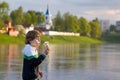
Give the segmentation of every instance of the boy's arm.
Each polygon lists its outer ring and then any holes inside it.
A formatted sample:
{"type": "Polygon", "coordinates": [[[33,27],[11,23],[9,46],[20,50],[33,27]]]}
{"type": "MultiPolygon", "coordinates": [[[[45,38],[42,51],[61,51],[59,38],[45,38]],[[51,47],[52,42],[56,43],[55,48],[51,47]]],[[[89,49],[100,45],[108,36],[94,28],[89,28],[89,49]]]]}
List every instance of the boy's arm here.
{"type": "Polygon", "coordinates": [[[35,67],[36,67],[41,63],[43,63],[41,62],[45,59],[46,55],[45,54],[41,54],[41,56],[40,54],[38,58],[34,58],[32,59],[32,63],[31,64],[35,67]]]}
{"type": "Polygon", "coordinates": [[[47,54],[48,56],[49,50],[49,48],[46,49],[46,51],[45,49],[41,55],[40,54],[38,58],[33,58],[32,62],[32,66],[33,64],[35,68],[37,66],[41,63],[42,63],[42,62],[45,58],[47,54]]]}

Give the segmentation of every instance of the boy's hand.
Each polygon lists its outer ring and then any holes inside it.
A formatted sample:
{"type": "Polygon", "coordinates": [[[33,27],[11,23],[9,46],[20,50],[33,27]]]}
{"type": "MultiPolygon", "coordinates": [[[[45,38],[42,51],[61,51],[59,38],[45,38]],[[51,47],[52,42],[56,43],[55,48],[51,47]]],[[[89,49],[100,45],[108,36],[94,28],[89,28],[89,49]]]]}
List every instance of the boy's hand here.
{"type": "Polygon", "coordinates": [[[50,42],[46,41],[43,43],[43,47],[42,48],[44,53],[47,55],[49,54],[49,43],[50,42]]]}
{"type": "Polygon", "coordinates": [[[45,54],[48,55],[49,53],[49,49],[48,47],[45,51],[45,54]]]}
{"type": "Polygon", "coordinates": [[[43,72],[39,72],[39,75],[42,79],[43,76],[43,72]]]}

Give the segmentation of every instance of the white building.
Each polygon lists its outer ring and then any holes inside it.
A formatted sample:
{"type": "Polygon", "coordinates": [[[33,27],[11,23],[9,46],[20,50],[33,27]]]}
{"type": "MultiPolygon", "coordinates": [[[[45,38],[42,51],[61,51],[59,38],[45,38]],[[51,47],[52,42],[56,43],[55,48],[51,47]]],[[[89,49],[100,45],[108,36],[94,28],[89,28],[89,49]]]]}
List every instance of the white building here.
{"type": "Polygon", "coordinates": [[[120,21],[116,21],[116,30],[120,31],[120,21]]]}
{"type": "Polygon", "coordinates": [[[32,30],[34,30],[34,25],[32,23],[31,25],[25,28],[25,33],[27,33],[32,30]]]}
{"type": "Polygon", "coordinates": [[[100,20],[100,23],[102,32],[105,32],[110,29],[110,21],[108,20],[100,20]]]}
{"type": "Polygon", "coordinates": [[[52,15],[51,15],[49,10],[49,6],[47,4],[46,16],[46,24],[53,26],[51,25],[53,25],[52,20],[52,15]]]}

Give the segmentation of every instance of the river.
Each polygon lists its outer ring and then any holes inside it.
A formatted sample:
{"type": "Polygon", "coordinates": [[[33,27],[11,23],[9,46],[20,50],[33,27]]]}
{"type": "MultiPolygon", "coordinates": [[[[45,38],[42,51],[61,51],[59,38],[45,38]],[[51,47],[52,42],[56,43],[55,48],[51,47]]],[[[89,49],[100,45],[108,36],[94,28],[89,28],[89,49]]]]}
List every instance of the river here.
{"type": "MultiPolygon", "coordinates": [[[[40,71],[41,69],[44,73],[44,77],[40,80],[120,80],[120,44],[114,44],[107,43],[103,44],[50,44],[50,53],[48,57],[46,59],[40,66],[40,71]]],[[[0,80],[22,80],[21,76],[22,72],[22,63],[23,57],[21,51],[24,46],[22,45],[15,44],[12,44],[8,45],[0,45],[0,80]]]]}

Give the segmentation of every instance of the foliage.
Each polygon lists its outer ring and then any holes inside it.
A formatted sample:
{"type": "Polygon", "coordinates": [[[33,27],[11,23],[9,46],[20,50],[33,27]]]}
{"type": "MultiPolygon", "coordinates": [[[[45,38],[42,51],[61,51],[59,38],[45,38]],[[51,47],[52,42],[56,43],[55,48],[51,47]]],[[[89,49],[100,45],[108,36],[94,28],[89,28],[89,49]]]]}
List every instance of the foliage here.
{"type": "Polygon", "coordinates": [[[0,20],[0,29],[6,28],[6,26],[4,22],[0,20]]]}
{"type": "Polygon", "coordinates": [[[29,24],[31,24],[32,20],[31,22],[32,18],[30,14],[30,13],[24,13],[23,17],[24,15],[24,23],[29,24]]]}
{"type": "Polygon", "coordinates": [[[22,7],[19,7],[18,9],[11,12],[10,16],[12,20],[13,25],[18,25],[22,24],[23,20],[24,20],[23,15],[23,11],[22,7]]]}
{"type": "Polygon", "coordinates": [[[102,35],[102,39],[107,42],[114,43],[120,43],[120,33],[116,33],[118,34],[104,34],[102,35]]]}
{"type": "Polygon", "coordinates": [[[5,2],[1,2],[3,3],[0,3],[0,29],[4,29],[3,28],[5,29],[7,27],[5,23],[4,22],[4,21],[11,20],[8,14],[9,8],[9,4],[5,2]]]}
{"type": "Polygon", "coordinates": [[[56,28],[55,29],[55,30],[62,31],[77,32],[81,34],[81,36],[89,36],[90,38],[90,36],[94,38],[99,38],[101,36],[102,32],[101,31],[101,27],[99,22],[98,19],[92,20],[94,21],[88,22],[84,17],[80,17],[78,20],[77,16],[71,15],[69,12],[64,14],[62,17],[61,14],[58,10],[58,12],[55,18],[54,19],[54,23],[56,28]]]}
{"type": "Polygon", "coordinates": [[[116,26],[114,25],[110,25],[110,32],[115,32],[116,30],[116,26]]]}
{"type": "Polygon", "coordinates": [[[64,28],[65,26],[64,31],[75,32],[79,31],[79,27],[78,23],[79,25],[77,17],[70,14],[71,13],[67,13],[65,14],[64,15],[64,28]]]}
{"type": "Polygon", "coordinates": [[[13,25],[27,24],[32,24],[37,25],[37,24],[45,22],[45,15],[41,12],[37,12],[33,10],[30,10],[26,12],[23,12],[23,8],[21,7],[20,6],[17,10],[13,10],[10,14],[10,16],[12,20],[13,25]]]}
{"type": "Polygon", "coordinates": [[[8,15],[9,8],[9,4],[7,2],[3,2],[1,3],[0,4],[0,19],[3,19],[4,15],[8,15]]]}
{"type": "Polygon", "coordinates": [[[11,19],[9,15],[8,14],[4,14],[1,20],[6,21],[11,21],[11,19]]]}
{"type": "Polygon", "coordinates": [[[55,27],[54,30],[59,31],[63,31],[64,30],[63,25],[63,19],[59,10],[56,16],[53,20],[53,23],[55,27]]]}
{"type": "Polygon", "coordinates": [[[84,36],[89,36],[90,34],[91,29],[89,24],[87,20],[83,17],[82,16],[79,20],[80,30],[80,34],[84,36]]]}
{"type": "Polygon", "coordinates": [[[31,10],[28,10],[30,11],[26,12],[30,14],[32,19],[31,18],[31,22],[35,25],[37,24],[37,16],[35,11],[31,10]]]}
{"type": "Polygon", "coordinates": [[[36,12],[37,18],[37,23],[40,24],[44,23],[46,19],[45,18],[45,14],[42,12],[36,12]]]}
{"type": "Polygon", "coordinates": [[[96,19],[90,22],[91,30],[91,34],[90,32],[91,36],[91,37],[96,38],[100,38],[101,34],[102,34],[100,24],[98,20],[96,19]]]}

